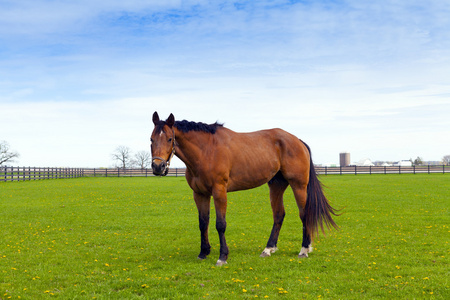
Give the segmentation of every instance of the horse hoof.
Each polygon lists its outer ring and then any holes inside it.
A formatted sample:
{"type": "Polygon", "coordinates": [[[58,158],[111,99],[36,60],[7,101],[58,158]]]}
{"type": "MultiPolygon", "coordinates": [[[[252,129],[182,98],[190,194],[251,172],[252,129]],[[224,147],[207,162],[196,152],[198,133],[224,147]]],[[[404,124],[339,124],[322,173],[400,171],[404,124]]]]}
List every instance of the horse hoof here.
{"type": "Polygon", "coordinates": [[[265,257],[272,256],[270,255],[278,250],[278,248],[276,247],[269,247],[271,248],[266,247],[261,254],[260,257],[265,257]]]}
{"type": "Polygon", "coordinates": [[[219,259],[216,264],[216,266],[218,266],[219,267],[224,265],[227,264],[227,261],[223,261],[219,259]]]}
{"type": "Polygon", "coordinates": [[[303,247],[302,248],[298,256],[300,258],[308,257],[308,252],[312,252],[312,247],[307,248],[303,247]]]}
{"type": "Polygon", "coordinates": [[[201,252],[198,256],[198,259],[203,260],[207,258],[209,254],[208,252],[206,253],[201,252]]]}

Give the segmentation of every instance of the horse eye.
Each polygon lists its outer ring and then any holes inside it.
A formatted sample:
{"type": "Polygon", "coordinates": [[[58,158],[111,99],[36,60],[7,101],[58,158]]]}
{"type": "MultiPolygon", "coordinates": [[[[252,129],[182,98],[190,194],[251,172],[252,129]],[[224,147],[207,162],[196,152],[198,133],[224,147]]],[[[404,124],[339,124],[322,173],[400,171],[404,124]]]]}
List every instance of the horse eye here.
{"type": "Polygon", "coordinates": [[[154,142],[155,141],[151,138],[150,140],[152,144],[154,142]]]}
{"type": "Polygon", "coordinates": [[[168,142],[172,142],[172,138],[169,138],[168,142]]]}

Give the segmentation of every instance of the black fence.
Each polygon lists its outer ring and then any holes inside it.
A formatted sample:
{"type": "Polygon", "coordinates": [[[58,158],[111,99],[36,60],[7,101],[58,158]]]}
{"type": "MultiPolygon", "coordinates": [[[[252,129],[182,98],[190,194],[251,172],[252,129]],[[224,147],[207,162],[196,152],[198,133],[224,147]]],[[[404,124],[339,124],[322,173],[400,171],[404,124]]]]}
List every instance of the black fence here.
{"type": "MultiPolygon", "coordinates": [[[[111,168],[55,168],[45,167],[47,168],[39,167],[10,167],[0,166],[0,181],[24,181],[33,180],[56,179],[70,178],[89,177],[147,177],[154,176],[151,169],[133,169],[111,168]]],[[[185,176],[185,168],[170,168],[167,176],[185,176]]]]}
{"type": "MultiPolygon", "coordinates": [[[[154,177],[151,169],[98,168],[52,168],[48,167],[44,168],[40,167],[8,167],[0,166],[0,181],[22,181],[33,180],[56,179],[86,177],[154,177]]],[[[409,167],[399,166],[359,166],[337,167],[328,167],[316,166],[315,168],[318,175],[340,175],[351,174],[355,175],[362,174],[415,174],[450,173],[450,166],[440,165],[430,166],[413,166],[409,167]]],[[[185,168],[170,168],[167,176],[174,176],[176,177],[185,175],[185,168]]]]}
{"type": "MultiPolygon", "coordinates": [[[[147,168],[141,169],[129,168],[131,169],[115,168],[83,168],[83,175],[87,177],[147,177],[154,176],[152,170],[147,168]]],[[[165,176],[174,176],[176,177],[185,175],[185,168],[169,168],[169,173],[165,176]]]]}
{"type": "Polygon", "coordinates": [[[72,178],[76,178],[84,176],[82,168],[69,168],[31,167],[6,167],[0,166],[0,181],[21,181],[34,180],[55,179],[72,178]]]}
{"type": "Polygon", "coordinates": [[[315,167],[317,174],[326,175],[337,175],[352,174],[356,175],[361,174],[414,174],[425,173],[429,174],[434,173],[450,173],[450,166],[440,165],[428,165],[426,166],[359,166],[337,167],[325,167],[317,166],[315,167]]]}

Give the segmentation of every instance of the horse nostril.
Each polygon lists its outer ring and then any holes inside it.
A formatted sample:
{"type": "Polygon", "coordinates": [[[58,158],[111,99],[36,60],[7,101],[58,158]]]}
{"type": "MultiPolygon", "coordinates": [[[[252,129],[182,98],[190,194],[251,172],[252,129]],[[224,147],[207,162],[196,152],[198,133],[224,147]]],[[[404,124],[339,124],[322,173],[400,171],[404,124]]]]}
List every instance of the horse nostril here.
{"type": "Polygon", "coordinates": [[[167,163],[164,161],[159,162],[161,163],[157,163],[154,161],[151,166],[155,175],[161,175],[167,168],[167,163]]]}

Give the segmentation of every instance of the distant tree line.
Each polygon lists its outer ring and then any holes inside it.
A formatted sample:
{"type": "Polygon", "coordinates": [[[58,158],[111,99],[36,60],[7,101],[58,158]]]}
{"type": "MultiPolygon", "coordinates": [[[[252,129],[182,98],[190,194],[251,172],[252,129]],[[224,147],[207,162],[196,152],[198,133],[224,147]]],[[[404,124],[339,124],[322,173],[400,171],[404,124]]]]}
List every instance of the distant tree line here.
{"type": "MultiPolygon", "coordinates": [[[[410,160],[412,164],[416,166],[420,166],[429,163],[429,162],[424,161],[423,158],[422,158],[418,156],[417,158],[413,160],[412,157],[410,160]]],[[[442,159],[441,161],[443,165],[450,165],[450,155],[445,155],[442,159]]]]}
{"type": "Polygon", "coordinates": [[[133,154],[132,150],[126,146],[118,146],[115,150],[111,155],[115,163],[115,167],[126,169],[127,168],[139,168],[143,169],[147,168],[151,166],[151,153],[148,151],[140,151],[133,154]]]}

